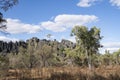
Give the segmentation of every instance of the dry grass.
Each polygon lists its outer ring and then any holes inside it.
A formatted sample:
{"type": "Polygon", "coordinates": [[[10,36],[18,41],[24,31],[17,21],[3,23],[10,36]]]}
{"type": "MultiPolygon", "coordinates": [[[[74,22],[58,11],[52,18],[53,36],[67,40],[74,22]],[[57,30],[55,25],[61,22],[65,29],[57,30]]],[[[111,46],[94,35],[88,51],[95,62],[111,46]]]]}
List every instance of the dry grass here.
{"type": "Polygon", "coordinates": [[[3,80],[120,80],[120,66],[109,66],[105,67],[101,66],[103,67],[96,68],[91,71],[87,68],[73,67],[57,67],[37,69],[25,70],[26,69],[20,70],[9,70],[9,76],[5,79],[3,80]]]}

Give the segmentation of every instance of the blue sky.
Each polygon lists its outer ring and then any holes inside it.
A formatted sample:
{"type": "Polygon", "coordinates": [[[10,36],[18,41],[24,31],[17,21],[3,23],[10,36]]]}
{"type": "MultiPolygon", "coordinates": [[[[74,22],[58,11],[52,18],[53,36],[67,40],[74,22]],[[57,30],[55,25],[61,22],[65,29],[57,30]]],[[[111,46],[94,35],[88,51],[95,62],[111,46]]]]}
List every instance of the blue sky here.
{"type": "Polygon", "coordinates": [[[52,39],[57,39],[59,42],[62,38],[67,39],[73,41],[75,41],[73,37],[70,37],[70,33],[72,28],[76,25],[84,25],[90,28],[91,27],[96,26],[101,29],[101,35],[105,37],[103,39],[101,42],[104,46],[105,47],[101,49],[103,50],[108,49],[106,50],[114,51],[120,48],[120,36],[119,38],[120,30],[119,23],[120,25],[120,0],[19,0],[19,4],[18,4],[12,8],[5,12],[4,11],[0,11],[4,14],[4,16],[7,20],[8,21],[7,26],[8,27],[6,31],[7,31],[12,34],[6,36],[2,34],[0,34],[0,40],[7,40],[5,41],[14,40],[12,41],[20,40],[24,40],[28,39],[32,37],[37,37],[41,39],[46,38],[47,33],[48,34],[52,34],[52,39]]]}

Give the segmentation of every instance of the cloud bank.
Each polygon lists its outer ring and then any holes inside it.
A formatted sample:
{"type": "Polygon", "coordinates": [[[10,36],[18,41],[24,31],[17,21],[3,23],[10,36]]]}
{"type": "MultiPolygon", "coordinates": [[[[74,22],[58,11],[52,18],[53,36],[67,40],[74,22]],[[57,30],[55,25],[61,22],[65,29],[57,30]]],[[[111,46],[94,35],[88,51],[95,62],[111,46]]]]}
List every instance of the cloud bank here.
{"type": "Polygon", "coordinates": [[[59,15],[55,17],[53,21],[52,20],[50,21],[46,21],[41,23],[41,27],[47,30],[50,30],[54,32],[61,32],[66,30],[66,29],[74,27],[76,25],[84,25],[88,23],[94,22],[98,20],[98,19],[99,18],[94,15],[76,15],[62,14],[63,15],[59,15]]]}
{"type": "Polygon", "coordinates": [[[19,41],[19,39],[13,38],[9,38],[4,36],[0,36],[0,41],[4,41],[7,42],[11,41],[16,42],[14,41],[19,41]]]}
{"type": "Polygon", "coordinates": [[[12,34],[28,33],[28,34],[32,33],[36,33],[43,29],[48,30],[55,32],[61,32],[66,30],[66,29],[74,27],[76,25],[82,25],[93,22],[97,21],[98,17],[97,17],[94,15],[76,15],[62,14],[63,15],[58,15],[52,20],[41,22],[41,23],[36,25],[34,24],[29,24],[21,22],[19,19],[14,19],[8,18],[7,21],[7,27],[6,31],[12,34]]]}
{"type": "MultiPolygon", "coordinates": [[[[82,7],[90,7],[94,4],[96,3],[94,2],[99,2],[104,0],[79,0],[79,3],[78,1],[77,6],[82,7]]],[[[112,4],[110,5],[116,6],[120,8],[120,0],[110,0],[108,1],[112,4]]]]}
{"type": "Polygon", "coordinates": [[[41,28],[40,27],[39,25],[29,24],[24,23],[22,22],[18,19],[9,19],[11,18],[7,19],[7,27],[6,31],[12,34],[26,33],[34,33],[39,32],[41,28]]]}
{"type": "Polygon", "coordinates": [[[116,6],[120,8],[120,0],[110,0],[110,3],[114,6],[116,6]]]}
{"type": "Polygon", "coordinates": [[[109,50],[111,52],[118,51],[116,50],[120,49],[120,42],[106,42],[108,43],[103,43],[103,45],[104,47],[99,50],[103,50],[102,51],[103,54],[105,50],[109,50]]]}

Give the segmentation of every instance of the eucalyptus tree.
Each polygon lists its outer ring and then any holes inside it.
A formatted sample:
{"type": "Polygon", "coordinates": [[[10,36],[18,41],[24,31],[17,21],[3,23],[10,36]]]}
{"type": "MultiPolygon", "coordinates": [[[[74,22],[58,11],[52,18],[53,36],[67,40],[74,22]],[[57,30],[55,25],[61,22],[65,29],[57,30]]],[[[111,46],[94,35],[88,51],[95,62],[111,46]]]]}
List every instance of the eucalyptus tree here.
{"type": "Polygon", "coordinates": [[[101,47],[102,47],[100,43],[100,41],[102,38],[100,35],[100,29],[99,29],[95,27],[91,27],[93,28],[89,29],[85,26],[75,26],[72,30],[71,35],[74,36],[75,36],[77,44],[78,47],[79,45],[82,49],[84,53],[85,51],[88,63],[88,66],[90,70],[92,68],[92,64],[91,60],[92,54],[97,54],[98,53],[98,49],[101,47]]]}

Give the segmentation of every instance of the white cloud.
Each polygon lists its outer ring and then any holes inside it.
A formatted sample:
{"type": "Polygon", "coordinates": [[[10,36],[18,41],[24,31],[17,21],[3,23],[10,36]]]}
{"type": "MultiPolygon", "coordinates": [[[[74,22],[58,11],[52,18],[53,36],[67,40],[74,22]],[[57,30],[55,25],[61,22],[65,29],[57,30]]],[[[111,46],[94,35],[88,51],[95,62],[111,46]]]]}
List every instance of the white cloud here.
{"type": "Polygon", "coordinates": [[[7,30],[6,31],[13,34],[24,33],[35,33],[39,31],[41,30],[39,29],[41,29],[39,25],[27,24],[21,22],[20,20],[16,19],[9,19],[11,18],[7,19],[7,30]]]}
{"type": "Polygon", "coordinates": [[[63,15],[59,15],[53,18],[53,20],[49,20],[49,21],[42,22],[38,25],[31,24],[27,24],[22,22],[18,19],[12,19],[8,18],[7,21],[7,27],[6,31],[12,34],[27,33],[34,33],[38,32],[43,29],[49,30],[55,32],[61,32],[66,30],[66,29],[74,27],[76,25],[84,25],[88,23],[94,22],[98,20],[98,19],[99,18],[94,15],[76,15],[62,14],[63,15]]]}
{"type": "Polygon", "coordinates": [[[120,42],[106,42],[108,43],[104,43],[103,46],[107,48],[111,48],[118,47],[120,48],[120,42]]]}
{"type": "Polygon", "coordinates": [[[68,40],[74,43],[76,43],[75,37],[70,37],[68,40]]]}
{"type": "Polygon", "coordinates": [[[110,50],[108,51],[113,52],[119,50],[120,48],[106,48],[106,50],[110,50]]]}
{"type": "Polygon", "coordinates": [[[47,21],[46,22],[42,22],[41,25],[44,29],[50,30],[56,32],[61,32],[65,30],[67,30],[62,26],[64,25],[58,22],[56,23],[57,22],[47,21]]]}
{"type": "Polygon", "coordinates": [[[100,48],[99,50],[101,54],[104,54],[105,52],[105,50],[107,50],[111,53],[112,53],[120,49],[120,48],[100,48]]]}
{"type": "Polygon", "coordinates": [[[76,25],[84,25],[88,23],[94,22],[98,20],[98,19],[99,18],[94,15],[74,15],[62,14],[64,15],[59,15],[55,17],[53,21],[49,21],[43,22],[41,24],[42,27],[48,30],[50,30],[56,32],[60,32],[64,31],[68,28],[71,28],[75,26],[76,25]]]}
{"type": "Polygon", "coordinates": [[[103,54],[105,50],[109,50],[111,52],[118,51],[116,50],[120,49],[120,42],[106,42],[108,43],[103,43],[103,48],[100,49],[100,50],[103,54]]]}
{"type": "Polygon", "coordinates": [[[95,2],[99,0],[80,0],[80,1],[77,5],[77,6],[82,7],[89,7],[95,2]]]}
{"type": "Polygon", "coordinates": [[[19,39],[13,38],[9,38],[4,36],[0,36],[0,40],[2,41],[6,41],[7,42],[11,41],[16,42],[14,41],[19,41],[19,39]]]}
{"type": "MultiPolygon", "coordinates": [[[[79,0],[79,3],[77,3],[77,6],[82,7],[89,7],[93,5],[94,3],[99,2],[104,0],[79,0]]],[[[120,8],[120,0],[109,0],[110,3],[114,6],[116,6],[120,8]]]]}
{"type": "Polygon", "coordinates": [[[110,0],[110,4],[111,2],[113,6],[115,6],[120,7],[120,0],[110,0]]]}

